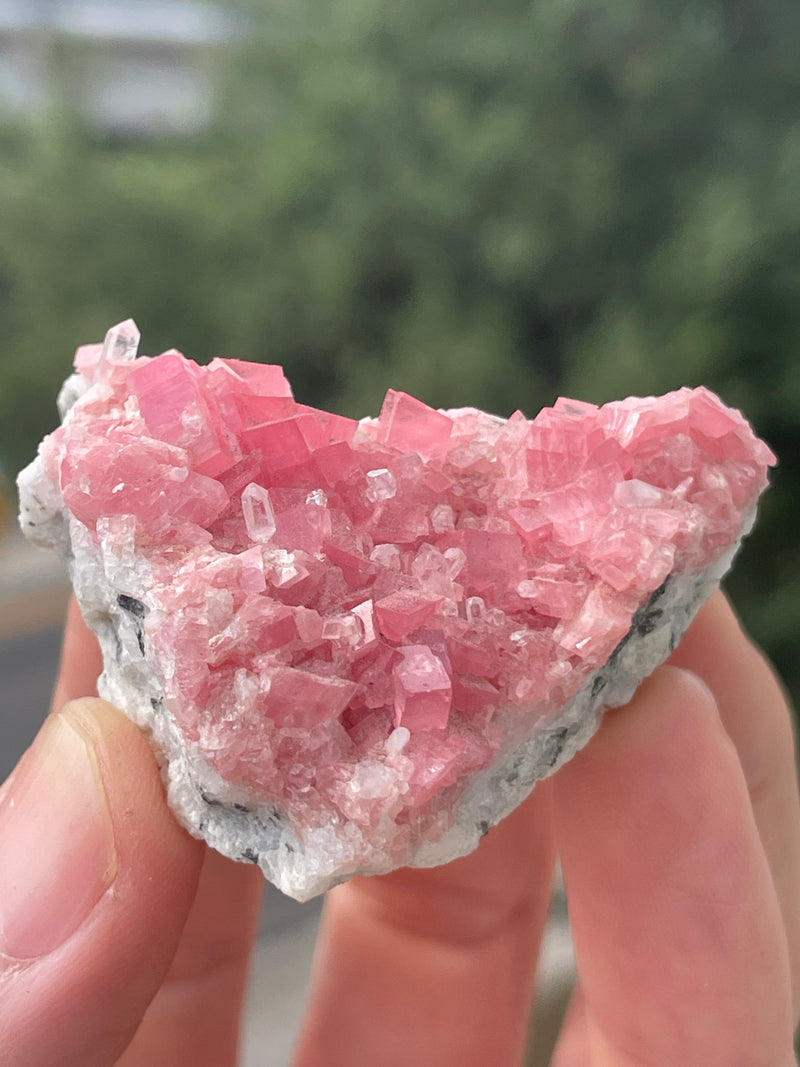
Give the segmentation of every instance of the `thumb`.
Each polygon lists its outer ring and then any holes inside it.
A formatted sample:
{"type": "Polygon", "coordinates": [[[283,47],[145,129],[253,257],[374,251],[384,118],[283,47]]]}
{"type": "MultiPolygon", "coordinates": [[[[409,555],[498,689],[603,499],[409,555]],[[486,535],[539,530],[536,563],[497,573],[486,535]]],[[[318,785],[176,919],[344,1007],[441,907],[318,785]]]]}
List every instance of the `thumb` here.
{"type": "Polygon", "coordinates": [[[195,893],[204,850],[177,825],[165,804],[159,772],[148,745],[136,727],[110,705],[95,699],[74,702],[47,719],[34,743],[0,791],[0,1046],[5,1067],[109,1067],[125,1049],[168,969],[195,893]]]}

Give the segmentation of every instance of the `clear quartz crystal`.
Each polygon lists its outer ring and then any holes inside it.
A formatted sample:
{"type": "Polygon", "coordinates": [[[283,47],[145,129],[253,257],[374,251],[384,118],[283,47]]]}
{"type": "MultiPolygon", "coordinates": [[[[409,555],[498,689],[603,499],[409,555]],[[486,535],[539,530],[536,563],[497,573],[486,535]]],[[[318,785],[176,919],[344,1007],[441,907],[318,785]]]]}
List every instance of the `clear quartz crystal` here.
{"type": "Polygon", "coordinates": [[[137,326],[133,319],[128,319],[109,329],[105,337],[101,359],[101,365],[109,360],[132,361],[136,359],[141,336],[137,326]]]}
{"type": "Polygon", "coordinates": [[[448,530],[453,529],[454,525],[454,510],[450,505],[444,504],[438,504],[432,509],[431,516],[431,526],[435,533],[443,533],[448,530]]]}
{"type": "Polygon", "coordinates": [[[369,557],[371,561],[383,567],[391,569],[399,569],[401,557],[400,551],[396,545],[390,544],[379,544],[374,547],[369,557]]]}
{"type": "Polygon", "coordinates": [[[242,506],[246,528],[249,536],[255,542],[267,543],[275,536],[276,528],[275,517],[268,490],[255,483],[250,483],[244,490],[242,494],[242,506]]]}
{"type": "Polygon", "coordinates": [[[397,494],[397,484],[394,475],[386,468],[368,471],[366,475],[367,485],[366,495],[370,501],[375,502],[391,499],[397,494]]]}
{"type": "Polygon", "coordinates": [[[479,620],[486,612],[486,604],[482,597],[476,596],[466,598],[465,603],[465,607],[467,619],[472,620],[479,620]]]}

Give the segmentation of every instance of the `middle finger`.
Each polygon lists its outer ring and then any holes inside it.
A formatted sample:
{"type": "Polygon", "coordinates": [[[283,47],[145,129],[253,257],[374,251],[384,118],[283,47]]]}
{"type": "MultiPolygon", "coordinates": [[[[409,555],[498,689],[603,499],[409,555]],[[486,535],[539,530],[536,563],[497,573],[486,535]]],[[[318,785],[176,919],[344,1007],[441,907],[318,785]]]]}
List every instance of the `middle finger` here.
{"type": "Polygon", "coordinates": [[[551,786],[545,781],[523,805],[491,831],[474,854],[434,870],[403,870],[381,878],[358,879],[330,893],[322,926],[307,1018],[294,1067],[388,1067],[402,1061],[424,1067],[517,1067],[524,1048],[538,949],[550,899],[554,854],[550,816],[551,786]]]}

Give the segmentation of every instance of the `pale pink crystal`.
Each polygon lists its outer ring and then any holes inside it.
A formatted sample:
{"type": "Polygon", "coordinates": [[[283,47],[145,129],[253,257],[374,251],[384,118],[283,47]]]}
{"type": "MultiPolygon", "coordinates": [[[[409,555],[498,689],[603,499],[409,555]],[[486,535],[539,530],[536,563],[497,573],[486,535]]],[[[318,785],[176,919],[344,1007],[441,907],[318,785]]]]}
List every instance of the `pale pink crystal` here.
{"type": "MultiPolygon", "coordinates": [[[[123,324],[104,346],[81,347],[75,360],[84,395],[42,449],[43,468],[73,517],[73,543],[97,545],[109,574],[125,552],[138,561],[133,582],[115,590],[118,605],[140,605],[138,642],[152,674],[152,706],[162,703],[191,753],[257,805],[273,804],[299,835],[329,824],[382,829],[381,868],[413,858],[416,841],[444,833],[454,805],[475,772],[488,767],[505,745],[547,723],[602,668],[630,632],[633,620],[671,574],[701,574],[734,544],[764,485],[774,457],[741,417],[704,388],[603,406],[561,399],[530,422],[517,412],[506,422],[470,408],[441,413],[400,392],[389,392],[378,419],[357,422],[296,403],[281,368],[220,359],[200,368],[176,352],[137,360],[132,324],[123,324]]],[[[370,863],[369,843],[354,847],[351,869],[370,863]]]]}
{"type": "Polygon", "coordinates": [[[399,450],[417,452],[424,460],[443,459],[446,454],[453,423],[445,414],[436,411],[404,393],[390,390],[385,399],[378,422],[378,439],[391,447],[399,450]]]}
{"type": "Polygon", "coordinates": [[[395,726],[404,726],[410,730],[444,729],[447,724],[452,698],[452,684],[442,662],[427,645],[410,645],[401,649],[401,662],[395,666],[393,673],[395,681],[395,726]]]}

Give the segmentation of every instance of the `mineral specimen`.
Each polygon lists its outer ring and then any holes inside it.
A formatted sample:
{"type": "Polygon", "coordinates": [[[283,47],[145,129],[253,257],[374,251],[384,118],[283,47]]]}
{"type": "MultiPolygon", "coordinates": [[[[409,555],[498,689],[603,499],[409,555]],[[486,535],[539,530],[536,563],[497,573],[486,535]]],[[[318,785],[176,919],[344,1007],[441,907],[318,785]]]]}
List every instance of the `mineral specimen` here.
{"type": "Polygon", "coordinates": [[[355,421],[296,403],[280,367],[218,359],[201,368],[174,351],[137,359],[138,333],[130,321],[110,331],[104,345],[82,347],[60,398],[64,420],[20,479],[23,529],[37,542],[56,546],[69,557],[77,598],[104,651],[100,691],[147,730],[164,767],[170,802],[185,826],[227,855],[256,863],[283,890],[303,900],[354,874],[441,863],[471,850],[484,833],[589,739],[604,708],[626,702],[641,679],[666,657],[729,565],[742,534],[749,529],[773,456],[741,417],[704,388],[604,405],[560,399],[530,422],[519,411],[506,421],[470,408],[439,412],[402,393],[389,391],[378,419],[355,421]]]}

